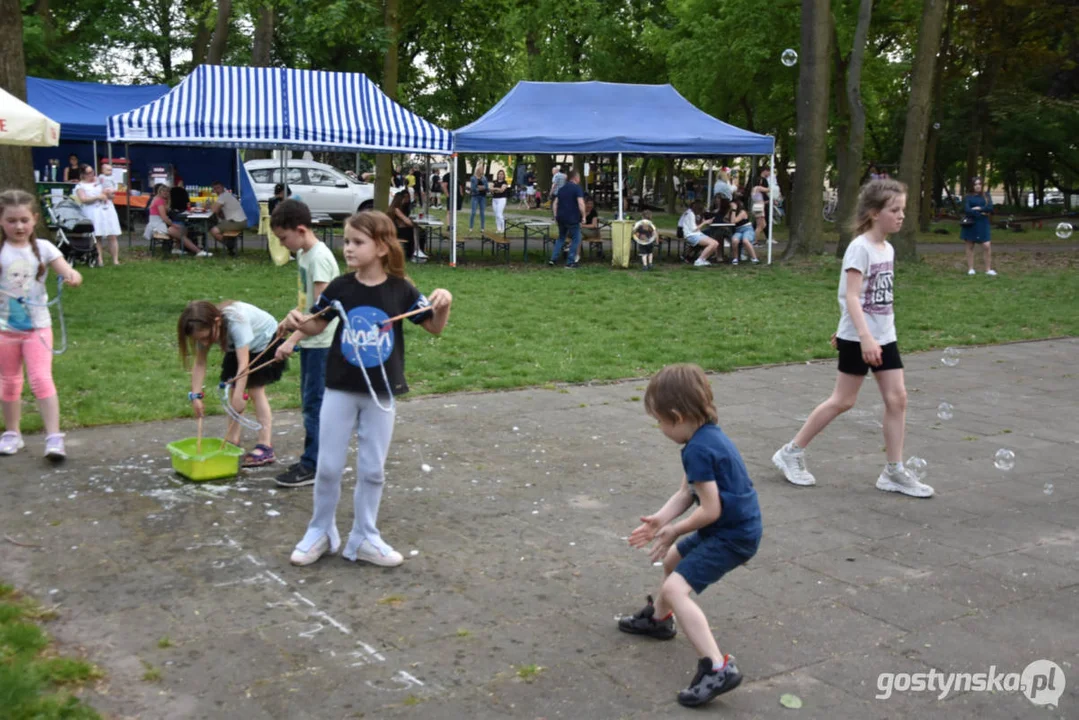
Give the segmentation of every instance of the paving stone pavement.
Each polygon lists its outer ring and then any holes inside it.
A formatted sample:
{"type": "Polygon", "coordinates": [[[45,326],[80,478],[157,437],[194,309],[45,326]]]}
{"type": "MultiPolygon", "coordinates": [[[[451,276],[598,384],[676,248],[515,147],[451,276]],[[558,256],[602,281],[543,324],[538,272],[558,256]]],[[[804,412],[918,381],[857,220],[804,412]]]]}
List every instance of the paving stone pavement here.
{"type": "MultiPolygon", "coordinates": [[[[40,436],[29,437],[26,451],[0,462],[0,576],[60,611],[50,628],[66,651],[84,650],[109,676],[85,695],[102,713],[115,718],[658,718],[694,716],[676,704],[674,694],[690,680],[696,657],[683,636],[665,643],[625,636],[615,629],[615,616],[637,610],[661,574],[624,540],[641,515],[659,507],[681,477],[678,450],[642,412],[643,379],[612,384],[417,398],[400,402],[380,521],[385,538],[407,556],[402,568],[387,570],[327,557],[311,568],[291,568],[287,558],[310,516],[311,490],[278,490],[269,469],[245,473],[236,482],[196,485],[175,478],[163,445],[194,433],[192,420],[71,432],[68,463],[46,466],[40,436]],[[149,666],[162,671],[159,683],[142,679],[149,666]]],[[[880,395],[868,380],[858,405],[820,436],[807,453],[818,487],[796,488],[780,478],[769,459],[834,384],[831,362],[759,368],[712,376],[722,425],[741,450],[760,495],[766,531],[759,555],[699,599],[725,652],[736,654],[746,682],[702,712],[730,718],[1079,718],[1079,392],[1076,339],[964,349],[958,367],[944,367],[939,352],[908,356],[907,454],[925,457],[937,498],[918,500],[879,492],[872,486],[883,462],[880,395]],[[1058,663],[1068,682],[1057,707],[1040,707],[1016,692],[902,692],[877,700],[879,673],[1018,672],[1043,657],[1058,663]],[[1000,447],[1015,451],[1015,469],[998,471],[992,459],[1000,447]],[[799,711],[780,707],[785,692],[803,700],[799,711]],[[936,417],[942,400],[955,406],[950,421],[936,417]]],[[[274,418],[277,453],[295,456],[303,444],[300,415],[283,411],[274,418]]],[[[337,516],[343,531],[352,520],[348,501],[337,516]]]]}

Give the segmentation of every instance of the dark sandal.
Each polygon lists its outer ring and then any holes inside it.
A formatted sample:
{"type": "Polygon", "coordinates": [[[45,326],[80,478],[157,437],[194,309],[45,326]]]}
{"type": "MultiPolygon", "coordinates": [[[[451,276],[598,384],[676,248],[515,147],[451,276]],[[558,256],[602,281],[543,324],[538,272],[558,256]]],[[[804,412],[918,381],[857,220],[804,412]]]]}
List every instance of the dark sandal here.
{"type": "Polygon", "coordinates": [[[248,468],[259,467],[272,464],[276,461],[273,448],[262,444],[257,444],[254,449],[246,454],[243,459],[242,467],[248,468]]]}

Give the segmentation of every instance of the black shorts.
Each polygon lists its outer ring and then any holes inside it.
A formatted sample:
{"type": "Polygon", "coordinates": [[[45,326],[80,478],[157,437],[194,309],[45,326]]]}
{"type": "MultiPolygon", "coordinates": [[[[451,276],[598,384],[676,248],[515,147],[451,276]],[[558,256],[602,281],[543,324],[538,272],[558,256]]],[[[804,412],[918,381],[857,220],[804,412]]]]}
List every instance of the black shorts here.
{"type": "MultiPolygon", "coordinates": [[[[273,362],[247,375],[247,387],[252,388],[266,386],[277,382],[288,368],[288,360],[281,362],[273,362]]],[[[238,359],[235,351],[229,351],[224,354],[221,371],[221,382],[227,382],[236,376],[238,369],[238,359]]],[[[276,337],[265,352],[253,352],[249,354],[249,361],[253,361],[260,355],[255,366],[262,365],[275,357],[276,349],[283,344],[287,338],[276,337]]]]}
{"type": "Polygon", "coordinates": [[[865,377],[870,369],[875,373],[880,371],[902,369],[903,365],[899,354],[897,342],[892,342],[881,346],[881,364],[875,368],[870,366],[863,360],[860,342],[836,338],[838,353],[838,369],[841,373],[865,377]]]}
{"type": "Polygon", "coordinates": [[[655,242],[651,242],[647,243],[637,243],[637,251],[639,255],[649,255],[653,253],[655,248],[656,244],[655,242]]]}

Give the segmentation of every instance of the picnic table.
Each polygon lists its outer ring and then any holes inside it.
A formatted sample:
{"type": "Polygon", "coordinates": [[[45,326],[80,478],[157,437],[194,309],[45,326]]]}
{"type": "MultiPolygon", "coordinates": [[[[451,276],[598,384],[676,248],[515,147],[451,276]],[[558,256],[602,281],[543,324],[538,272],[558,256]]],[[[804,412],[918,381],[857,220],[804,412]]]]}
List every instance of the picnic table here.
{"type": "Polygon", "coordinates": [[[524,262],[528,262],[528,241],[530,232],[538,235],[542,235],[544,254],[547,250],[547,245],[553,241],[550,235],[550,228],[555,224],[554,221],[531,218],[512,219],[506,218],[506,231],[511,227],[518,228],[523,230],[523,244],[524,262]]]}

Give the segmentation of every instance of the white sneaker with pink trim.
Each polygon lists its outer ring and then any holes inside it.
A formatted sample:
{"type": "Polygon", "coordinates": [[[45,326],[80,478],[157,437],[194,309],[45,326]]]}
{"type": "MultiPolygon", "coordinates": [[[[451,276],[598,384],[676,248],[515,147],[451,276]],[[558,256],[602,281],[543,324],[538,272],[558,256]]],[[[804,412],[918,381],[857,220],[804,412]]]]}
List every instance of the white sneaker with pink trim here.
{"type": "Polygon", "coordinates": [[[65,435],[62,432],[46,436],[45,447],[45,457],[50,460],[57,461],[62,460],[66,458],[66,453],[64,439],[65,435]]]}

